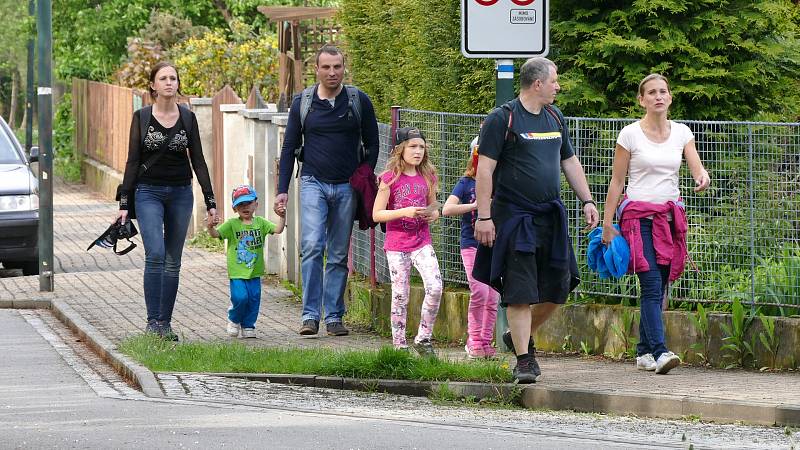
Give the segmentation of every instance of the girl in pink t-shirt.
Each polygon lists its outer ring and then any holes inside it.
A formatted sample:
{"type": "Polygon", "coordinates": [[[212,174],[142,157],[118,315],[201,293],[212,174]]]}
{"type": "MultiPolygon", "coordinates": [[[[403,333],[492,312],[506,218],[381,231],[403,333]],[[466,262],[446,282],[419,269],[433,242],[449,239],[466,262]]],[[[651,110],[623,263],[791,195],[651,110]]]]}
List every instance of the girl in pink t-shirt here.
{"type": "Polygon", "coordinates": [[[440,217],[436,200],[437,181],[436,170],[429,160],[425,138],[418,128],[402,128],[397,130],[395,137],[396,146],[391,153],[385,171],[379,176],[380,184],[373,208],[373,221],[387,223],[384,248],[387,258],[392,285],[391,324],[394,347],[407,350],[406,331],[407,308],[409,301],[411,266],[416,267],[423,280],[425,292],[418,331],[413,346],[420,355],[428,357],[435,356],[431,342],[434,323],[438,312],[443,286],[438,263],[432,244],[429,225],[440,217]]]}

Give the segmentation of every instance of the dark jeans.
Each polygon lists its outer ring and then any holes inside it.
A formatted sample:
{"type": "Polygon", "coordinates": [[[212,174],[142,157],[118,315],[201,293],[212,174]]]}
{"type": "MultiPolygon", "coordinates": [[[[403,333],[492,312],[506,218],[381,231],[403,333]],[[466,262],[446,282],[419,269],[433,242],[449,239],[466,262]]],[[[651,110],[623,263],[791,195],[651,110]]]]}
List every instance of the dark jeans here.
{"type": "Polygon", "coordinates": [[[640,301],[641,314],[639,325],[640,341],[637,346],[637,356],[651,353],[656,360],[661,354],[666,352],[665,337],[662,313],[662,302],[667,286],[669,271],[669,265],[657,265],[652,235],[652,219],[640,219],[641,233],[644,255],[648,263],[650,271],[637,273],[640,283],[641,296],[640,301]]]}
{"type": "Polygon", "coordinates": [[[135,197],[137,217],[145,251],[144,290],[148,321],[157,320],[168,324],[171,320],[178,287],[182,253],[193,206],[193,195],[191,185],[183,186],[161,186],[138,184],[135,197]]]}

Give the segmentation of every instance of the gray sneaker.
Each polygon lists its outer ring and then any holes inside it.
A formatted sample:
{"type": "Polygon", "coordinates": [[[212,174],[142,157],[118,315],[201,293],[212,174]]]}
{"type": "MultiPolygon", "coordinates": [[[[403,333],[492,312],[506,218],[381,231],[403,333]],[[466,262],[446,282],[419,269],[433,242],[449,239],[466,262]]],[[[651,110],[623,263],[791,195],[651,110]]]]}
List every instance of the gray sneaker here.
{"type": "Polygon", "coordinates": [[[421,341],[413,343],[413,346],[415,350],[420,356],[428,358],[437,358],[430,339],[425,339],[421,341]]]}

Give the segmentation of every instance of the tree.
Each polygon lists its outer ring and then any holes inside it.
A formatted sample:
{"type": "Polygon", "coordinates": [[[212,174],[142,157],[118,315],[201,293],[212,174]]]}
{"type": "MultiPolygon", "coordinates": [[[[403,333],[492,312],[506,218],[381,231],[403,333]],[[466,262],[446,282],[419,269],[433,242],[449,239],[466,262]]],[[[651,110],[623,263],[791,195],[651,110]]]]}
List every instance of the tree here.
{"type": "Polygon", "coordinates": [[[794,120],[799,112],[797,91],[800,72],[800,45],[798,38],[798,7],[787,0],[633,0],[609,2],[605,0],[561,0],[552,7],[553,56],[560,66],[564,90],[559,101],[569,113],[593,116],[628,116],[639,114],[635,99],[637,83],[648,73],[659,72],[670,78],[674,97],[673,116],[696,119],[741,120],[766,117],[794,120]]]}
{"type": "Polygon", "coordinates": [[[317,5],[333,4],[336,0],[318,0],[311,2],[303,0],[53,0],[54,59],[57,78],[64,80],[77,77],[95,80],[106,80],[116,71],[127,55],[128,39],[133,37],[148,24],[152,12],[156,11],[187,19],[195,26],[202,26],[226,33],[230,33],[229,25],[234,18],[253,26],[259,34],[270,26],[256,8],[261,5],[302,5],[306,3],[317,5]]]}
{"type": "Polygon", "coordinates": [[[27,2],[16,0],[0,0],[0,10],[4,19],[3,25],[0,29],[0,69],[0,96],[0,111],[8,111],[7,117],[9,125],[15,128],[19,118],[20,106],[24,103],[19,101],[22,91],[21,87],[25,81],[21,74],[26,73],[27,55],[27,42],[32,33],[32,21],[29,16],[27,2]]]}
{"type": "MultiPolygon", "coordinates": [[[[757,2],[741,0],[561,0],[551,3],[551,58],[558,65],[562,90],[557,102],[568,115],[595,116],[633,116],[641,113],[635,98],[638,82],[650,72],[661,72],[672,80],[675,118],[736,120],[761,118],[795,120],[800,110],[800,45],[798,41],[798,6],[787,0],[765,0],[757,2]]],[[[398,104],[413,108],[470,113],[487,112],[493,104],[494,88],[493,60],[468,60],[460,55],[460,3],[453,0],[343,0],[340,16],[354,81],[375,97],[379,112],[388,111],[388,106],[398,104]]]]}

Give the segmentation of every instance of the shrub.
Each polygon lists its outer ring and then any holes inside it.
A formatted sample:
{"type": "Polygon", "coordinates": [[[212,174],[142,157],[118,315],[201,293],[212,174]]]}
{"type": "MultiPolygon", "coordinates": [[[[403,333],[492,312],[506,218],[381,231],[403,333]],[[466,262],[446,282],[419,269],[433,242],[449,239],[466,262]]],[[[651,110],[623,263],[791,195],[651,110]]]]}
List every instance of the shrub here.
{"type": "Polygon", "coordinates": [[[262,96],[268,101],[277,101],[278,52],[276,35],[253,35],[247,26],[241,23],[234,27],[237,31],[230,40],[221,31],[210,31],[199,37],[189,39],[171,49],[169,55],[181,71],[182,92],[187,95],[212,96],[227,83],[242,99],[246,98],[253,86],[260,86],[262,96]]]}

